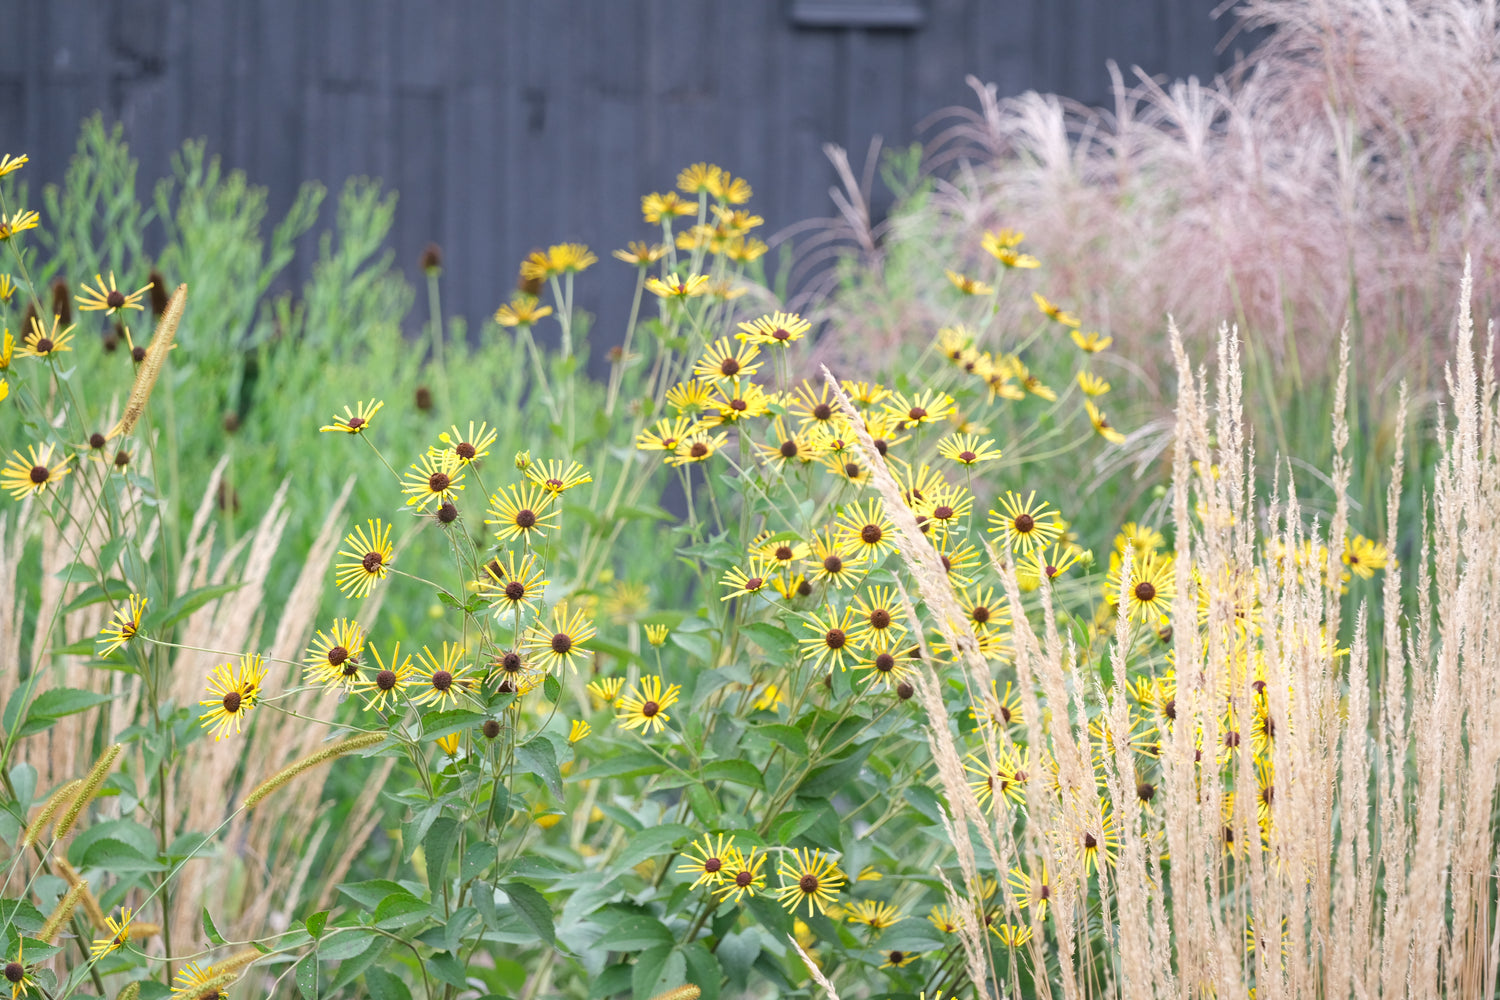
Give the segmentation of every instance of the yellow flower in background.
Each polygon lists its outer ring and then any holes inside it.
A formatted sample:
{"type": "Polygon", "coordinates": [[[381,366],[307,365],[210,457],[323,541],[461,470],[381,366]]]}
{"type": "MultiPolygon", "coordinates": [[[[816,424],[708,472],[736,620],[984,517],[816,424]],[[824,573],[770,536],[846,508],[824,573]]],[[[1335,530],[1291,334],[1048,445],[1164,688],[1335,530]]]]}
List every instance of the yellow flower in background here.
{"type": "Polygon", "coordinates": [[[837,895],[846,880],[833,862],[826,857],[823,851],[803,848],[791,852],[790,859],[783,859],[778,869],[782,883],[778,893],[778,899],[787,911],[795,915],[801,906],[806,903],[808,917],[815,911],[826,914],[829,907],[835,904],[837,895]]]}
{"type": "Polygon", "coordinates": [[[424,645],[418,659],[422,675],[420,682],[422,691],[411,699],[415,705],[434,705],[440,709],[450,709],[458,703],[460,694],[473,690],[477,681],[470,673],[471,668],[461,662],[467,653],[464,645],[443,641],[440,655],[434,655],[428,646],[424,645]]]}
{"type": "Polygon", "coordinates": [[[977,435],[956,433],[942,438],[938,444],[938,452],[940,456],[968,467],[984,462],[996,460],[1002,457],[1001,449],[994,447],[993,439],[981,442],[977,435]]]}
{"type": "Polygon", "coordinates": [[[540,305],[537,296],[521,292],[514,295],[510,303],[500,306],[494,315],[495,321],[500,325],[508,328],[533,326],[539,320],[553,313],[551,306],[540,305]]]}
{"type": "Polygon", "coordinates": [[[502,543],[523,538],[529,542],[546,537],[547,533],[560,527],[556,519],[561,513],[552,506],[556,495],[536,485],[519,486],[512,484],[492,494],[485,524],[495,526],[495,538],[502,543]]]}
{"type": "Polygon", "coordinates": [[[29,162],[29,158],[27,154],[22,154],[18,156],[13,156],[10,154],[4,154],[0,159],[0,177],[16,171],[20,169],[29,162]]]}
{"type": "Polygon", "coordinates": [[[664,645],[670,631],[669,626],[660,624],[643,626],[649,644],[654,647],[660,647],[664,645]]]}
{"type": "Polygon", "coordinates": [[[487,456],[490,448],[497,440],[497,431],[488,427],[487,423],[482,421],[477,426],[470,420],[467,435],[461,434],[457,426],[452,426],[449,431],[441,433],[438,439],[442,447],[429,447],[429,454],[436,456],[446,453],[454,456],[460,465],[468,465],[487,456]]]}
{"type": "Polygon", "coordinates": [[[749,263],[757,260],[769,251],[769,245],[756,238],[745,237],[731,240],[724,249],[724,255],[730,259],[742,263],[749,263]]]}
{"type": "Polygon", "coordinates": [[[1008,948],[1015,949],[1024,946],[1033,937],[1033,930],[1028,926],[1005,923],[991,923],[990,929],[1008,948]]]}
{"type": "MultiPolygon", "coordinates": [[[[1150,554],[1132,562],[1130,589],[1126,595],[1129,617],[1144,623],[1154,622],[1170,611],[1175,592],[1174,558],[1169,554],[1150,554]]],[[[1112,565],[1106,579],[1106,594],[1111,605],[1119,600],[1124,568],[1121,561],[1112,565]]]]}
{"type": "Polygon", "coordinates": [[[0,304],[7,303],[13,298],[16,288],[12,278],[9,274],[0,274],[0,304]]]}
{"type": "Polygon", "coordinates": [[[131,593],[126,607],[116,609],[111,620],[101,631],[98,652],[99,657],[106,656],[127,644],[138,632],[148,599],[131,593]]]}
{"type": "Polygon", "coordinates": [[[696,379],[708,382],[754,377],[764,362],[757,360],[761,350],[755,342],[742,342],[736,345],[726,336],[708,345],[691,372],[696,379]]]}
{"type": "Polygon", "coordinates": [[[742,178],[734,178],[726,171],[722,171],[709,191],[716,197],[732,205],[744,204],[750,200],[753,195],[751,185],[742,178]]]}
{"type": "Polygon", "coordinates": [[[1084,553],[1078,546],[1071,544],[1054,544],[1048,548],[1038,547],[1023,557],[1017,569],[1018,578],[1023,587],[1040,585],[1042,581],[1050,581],[1060,576],[1080,561],[1084,553]]]}
{"type": "Polygon", "coordinates": [[[702,426],[708,428],[737,423],[742,420],[764,416],[769,412],[770,398],[757,383],[737,377],[731,380],[721,380],[715,386],[710,402],[711,410],[702,418],[702,426]]]}
{"type": "Polygon", "coordinates": [[[68,468],[70,456],[64,456],[54,462],[53,458],[54,446],[48,442],[39,447],[29,446],[25,457],[18,451],[13,451],[11,458],[0,472],[0,488],[4,488],[16,501],[39,494],[62,480],[72,470],[68,468]]]}
{"type": "Polygon", "coordinates": [[[659,224],[665,219],[697,215],[697,204],[682,198],[675,190],[664,193],[655,193],[642,196],[641,207],[644,221],[651,224],[659,224]]]}
{"type": "Polygon", "coordinates": [[[598,699],[600,703],[605,704],[613,702],[622,688],[624,683],[622,678],[600,678],[587,684],[587,689],[592,696],[598,699]]]}
{"type": "Polygon", "coordinates": [[[407,505],[425,509],[434,502],[452,501],[454,493],[463,489],[461,482],[464,477],[463,466],[454,452],[444,452],[434,455],[429,453],[421,456],[418,462],[411,465],[403,480],[403,492],[408,495],[407,505]]]}
{"type": "Polygon", "coordinates": [[[1363,579],[1372,579],[1376,570],[1385,568],[1390,561],[1389,551],[1385,546],[1356,533],[1346,544],[1342,554],[1342,562],[1363,579]]]}
{"type": "Polygon", "coordinates": [[[1039,267],[1040,262],[1031,255],[1019,252],[1016,248],[1024,239],[1024,234],[1010,229],[1003,229],[998,233],[986,231],[981,241],[982,248],[1003,265],[1010,268],[1033,269],[1039,267]]]}
{"type": "Polygon", "coordinates": [[[110,936],[93,940],[90,955],[93,962],[120,948],[129,940],[133,912],[130,907],[122,908],[119,920],[110,915],[105,917],[106,928],[110,936]]]}
{"type": "Polygon", "coordinates": [[[124,309],[144,310],[141,300],[153,286],[152,282],[134,292],[128,293],[121,292],[116,285],[114,272],[110,271],[107,287],[102,276],[95,274],[96,287],[92,288],[85,282],[82,286],[82,294],[75,295],[81,311],[102,311],[112,316],[124,309]]]}
{"type": "Polygon", "coordinates": [[[648,266],[664,258],[667,254],[669,248],[664,244],[650,244],[639,241],[630,241],[625,249],[613,251],[612,255],[621,261],[643,267],[648,266]]]}
{"type": "Polygon", "coordinates": [[[570,729],[568,740],[569,744],[576,744],[591,735],[592,731],[592,727],[587,721],[581,720],[571,720],[570,729]]]}
{"type": "Polygon", "coordinates": [[[1085,408],[1091,424],[1097,433],[1110,443],[1121,444],[1126,441],[1126,436],[1111,425],[1106,415],[1091,401],[1085,401],[1085,408]]]}
{"type": "Polygon", "coordinates": [[[565,465],[559,460],[547,460],[531,463],[526,470],[527,478],[553,496],[557,496],[577,486],[593,482],[591,474],[575,461],[565,465]]]}
{"type": "Polygon", "coordinates": [[[903,918],[900,909],[886,902],[867,900],[854,903],[848,907],[847,918],[850,923],[866,925],[873,930],[883,930],[892,926],[903,918]]]}
{"type": "Polygon", "coordinates": [[[786,703],[785,691],[773,682],[764,685],[760,693],[756,698],[754,706],[757,710],[774,712],[778,707],[786,703]]]}
{"type": "Polygon", "coordinates": [[[209,674],[207,686],[212,698],[200,700],[200,706],[210,707],[210,711],[200,714],[200,726],[213,732],[216,742],[228,737],[231,725],[236,734],[240,733],[243,720],[256,705],[265,671],[264,658],[258,654],[244,654],[237,665],[229,662],[218,665],[209,674]]]}
{"type": "Polygon", "coordinates": [[[0,216],[0,242],[7,241],[17,233],[36,228],[39,224],[39,213],[35,211],[19,211],[8,217],[0,216]]]}
{"type": "Polygon", "coordinates": [[[700,162],[683,169],[678,175],[676,183],[678,189],[686,194],[712,194],[717,197],[724,173],[723,169],[715,165],[700,162]]]}
{"type": "Polygon", "coordinates": [[[597,262],[597,258],[586,245],[579,243],[565,243],[548,247],[547,255],[551,271],[557,274],[581,272],[597,262]]]}
{"type": "Polygon", "coordinates": [[[1111,388],[1110,383],[1101,378],[1086,371],[1080,371],[1077,375],[1078,384],[1082,392],[1091,397],[1097,397],[1108,393],[1111,388]]]}
{"type": "Polygon", "coordinates": [[[734,863],[726,867],[722,873],[723,877],[714,890],[720,901],[728,901],[737,902],[746,895],[752,896],[765,889],[766,879],[763,869],[767,856],[764,852],[756,852],[752,850],[748,855],[735,851],[734,863]]]}
{"type": "Polygon", "coordinates": [[[1079,319],[1051,302],[1039,293],[1033,292],[1033,300],[1041,312],[1064,326],[1076,328],[1080,325],[1079,319]]]}
{"type": "Polygon", "coordinates": [[[594,654],[581,646],[595,636],[596,630],[581,608],[573,610],[570,617],[567,602],[561,602],[553,608],[550,625],[540,621],[527,629],[523,636],[521,645],[535,657],[542,669],[548,672],[567,666],[576,671],[575,657],[589,657],[594,654]]]}
{"type": "Polygon", "coordinates": [[[337,564],[336,584],[348,597],[363,598],[368,594],[376,582],[386,577],[393,550],[390,542],[391,526],[378,519],[368,520],[369,533],[359,526],[345,538],[345,547],[338,553],[351,561],[337,564]]]}
{"type": "Polygon", "coordinates": [[[659,675],[649,675],[641,678],[638,689],[620,699],[616,720],[620,727],[627,730],[641,729],[643,735],[650,735],[665,728],[665,723],[671,719],[665,710],[677,702],[681,685],[674,684],[663,688],[662,679],[659,675]]]}
{"type": "MultiPolygon", "coordinates": [[[[220,974],[211,966],[201,966],[196,962],[190,962],[176,973],[173,995],[181,1000],[210,1000],[209,994],[205,992],[205,986],[220,974]]],[[[228,994],[219,989],[217,997],[222,998],[228,994]]]]}
{"type": "Polygon", "coordinates": [[[351,619],[334,620],[328,634],[319,629],[303,661],[312,673],[312,682],[331,688],[341,687],[346,691],[351,691],[360,679],[360,657],[364,649],[365,636],[363,627],[351,619]]]}
{"type": "Polygon", "coordinates": [[[354,686],[354,690],[367,698],[366,708],[384,711],[388,701],[397,701],[411,683],[414,670],[412,658],[409,654],[403,658],[400,651],[400,643],[396,642],[393,647],[388,665],[381,655],[378,648],[372,644],[369,648],[375,662],[375,671],[372,676],[364,677],[354,686]]]}
{"type": "Polygon", "coordinates": [[[990,295],[995,291],[994,286],[979,280],[970,278],[961,273],[950,270],[945,270],[945,274],[950,282],[963,294],[967,295],[980,296],[990,295]]]}
{"type": "Polygon", "coordinates": [[[946,420],[955,410],[957,405],[951,395],[935,390],[924,390],[909,398],[903,393],[894,393],[881,404],[883,411],[910,427],[946,420]]]}
{"type": "Polygon", "coordinates": [[[684,279],[679,279],[676,274],[669,274],[665,279],[654,277],[648,278],[645,283],[645,288],[662,299],[683,300],[704,295],[708,290],[709,276],[701,274],[690,274],[684,279]]]}
{"type": "Polygon", "coordinates": [[[1000,499],[1000,510],[989,510],[990,533],[1001,533],[1006,541],[1023,555],[1055,541],[1062,533],[1060,514],[1045,501],[1038,503],[1032,490],[1024,499],[1016,492],[1008,490],[1000,499]]]}
{"type": "Polygon", "coordinates": [[[752,343],[770,346],[786,346],[801,339],[810,331],[812,325],[798,314],[776,311],[747,322],[740,322],[738,326],[740,331],[736,337],[752,343]]]}
{"type": "Polygon", "coordinates": [[[368,427],[375,414],[383,407],[383,402],[373,398],[367,402],[359,402],[356,409],[351,411],[347,404],[344,408],[345,412],[344,416],[334,415],[332,424],[320,427],[320,432],[343,432],[353,434],[363,433],[368,427]]]}
{"type": "Polygon", "coordinates": [[[30,318],[30,331],[25,334],[22,349],[15,353],[19,357],[46,358],[61,352],[71,352],[72,348],[69,343],[75,325],[70,325],[59,330],[60,318],[54,314],[50,328],[44,327],[35,315],[30,318]]]}
{"type": "Polygon", "coordinates": [[[1075,344],[1082,350],[1088,353],[1097,353],[1110,348],[1114,338],[1107,336],[1102,337],[1096,332],[1082,333],[1077,330],[1072,330],[1071,336],[1075,344]]]}
{"type": "Polygon", "coordinates": [[[728,234],[735,236],[740,236],[752,229],[764,225],[764,218],[743,210],[730,210],[717,206],[713,206],[713,212],[719,227],[728,234]]]}
{"type": "Polygon", "coordinates": [[[726,433],[710,434],[706,430],[694,432],[680,442],[675,450],[666,460],[668,465],[677,466],[705,462],[715,454],[729,440],[726,433]]]}
{"type": "Polygon", "coordinates": [[[438,738],[435,741],[448,757],[457,757],[461,734],[454,732],[438,738]]]}

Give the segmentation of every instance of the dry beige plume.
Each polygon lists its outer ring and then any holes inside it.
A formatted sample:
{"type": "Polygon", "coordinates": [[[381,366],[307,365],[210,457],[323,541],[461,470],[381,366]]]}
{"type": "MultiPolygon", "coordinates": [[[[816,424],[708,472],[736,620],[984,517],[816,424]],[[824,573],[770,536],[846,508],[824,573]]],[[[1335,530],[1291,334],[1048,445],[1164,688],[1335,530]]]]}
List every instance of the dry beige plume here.
{"type": "Polygon", "coordinates": [[[164,366],[184,310],[187,290],[186,284],[180,284],[171,296],[166,309],[159,320],[153,338],[139,367],[121,419],[107,435],[111,439],[130,434],[143,413],[152,390],[164,366]]]}

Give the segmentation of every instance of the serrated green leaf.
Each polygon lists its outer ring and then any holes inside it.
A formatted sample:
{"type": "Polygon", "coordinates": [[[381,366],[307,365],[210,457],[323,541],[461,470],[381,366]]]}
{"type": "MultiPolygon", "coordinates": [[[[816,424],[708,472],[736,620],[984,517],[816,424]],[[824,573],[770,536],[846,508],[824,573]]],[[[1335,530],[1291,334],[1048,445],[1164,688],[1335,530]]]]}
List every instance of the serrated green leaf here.
{"type": "Polygon", "coordinates": [[[337,890],[348,896],[366,910],[372,910],[384,899],[393,893],[406,892],[405,888],[395,881],[384,879],[378,879],[352,883],[339,884],[337,890]]]}
{"type": "Polygon", "coordinates": [[[443,604],[449,607],[460,610],[464,610],[464,603],[460,601],[455,597],[447,592],[439,590],[437,594],[438,600],[443,604]]]}
{"type": "Polygon", "coordinates": [[[423,921],[432,916],[435,912],[431,906],[404,890],[386,897],[374,910],[374,924],[377,928],[389,930],[409,926],[423,921]]]}
{"type": "Polygon", "coordinates": [[[797,790],[799,795],[811,798],[822,798],[844,788],[858,775],[874,746],[874,740],[859,747],[842,759],[815,769],[805,778],[797,790]]]}
{"type": "Polygon", "coordinates": [[[662,946],[640,953],[632,973],[632,989],[634,1000],[646,1000],[683,984],[685,980],[686,964],[683,954],[672,946],[662,946]]]}
{"type": "Polygon", "coordinates": [[[203,906],[201,917],[202,925],[205,935],[211,943],[217,946],[225,945],[225,941],[218,931],[211,916],[207,906],[203,906]]]}
{"type": "Polygon", "coordinates": [[[703,767],[703,777],[705,781],[712,780],[726,781],[764,790],[764,776],[760,770],[748,761],[737,759],[713,761],[703,767]]]}
{"type": "MultiPolygon", "coordinates": [[[[175,599],[167,608],[163,618],[154,625],[154,631],[163,631],[190,615],[204,605],[236,590],[244,584],[240,582],[207,586],[189,591],[175,599]]],[[[127,590],[126,599],[130,595],[127,590]]]]}
{"type": "Polygon", "coordinates": [[[670,947],[675,941],[675,937],[668,928],[659,921],[645,914],[629,914],[621,919],[596,942],[596,947],[601,950],[632,952],[663,945],[670,947]]]}
{"type": "Polygon", "coordinates": [[[131,872],[150,872],[166,870],[166,866],[153,859],[147,857],[130,845],[118,840],[107,838],[93,843],[83,855],[80,867],[99,868],[118,873],[131,872]]]}
{"type": "Polygon", "coordinates": [[[403,980],[389,972],[376,968],[369,968],[364,971],[366,986],[372,1000],[411,1000],[411,993],[403,980]]]}
{"type": "Polygon", "coordinates": [[[595,762],[577,777],[581,780],[612,777],[624,778],[656,773],[666,770],[668,766],[657,756],[645,751],[627,751],[622,753],[612,754],[605,759],[595,762]]]}
{"type": "Polygon", "coordinates": [[[549,701],[555,703],[559,701],[561,696],[562,690],[561,683],[555,675],[549,674],[545,678],[543,686],[545,698],[549,701]]]}
{"type": "Polygon", "coordinates": [[[85,711],[112,700],[113,695],[72,688],[54,688],[40,692],[32,702],[27,711],[27,720],[20,732],[22,736],[45,730],[58,719],[85,711]]]}
{"type": "Polygon", "coordinates": [[[551,741],[544,735],[539,734],[515,749],[517,771],[534,774],[541,779],[556,798],[562,799],[561,774],[555,749],[551,741]]]}
{"type": "Polygon", "coordinates": [[[700,987],[700,1000],[718,1000],[723,973],[719,962],[703,940],[693,942],[684,949],[688,970],[687,980],[700,987]]]}
{"type": "Polygon", "coordinates": [[[465,979],[463,965],[449,952],[440,952],[432,955],[427,959],[427,967],[434,977],[447,984],[461,990],[469,988],[465,979]]]}
{"type": "Polygon", "coordinates": [[[555,942],[555,930],[551,908],[544,897],[539,891],[523,882],[512,879],[502,883],[501,888],[509,898],[511,904],[524,921],[550,946],[555,942]]]}
{"type": "Polygon", "coordinates": [[[72,601],[63,610],[63,614],[69,614],[82,608],[106,601],[117,602],[128,601],[133,592],[129,585],[117,579],[111,579],[103,582],[89,585],[72,601]]]}
{"type": "Polygon", "coordinates": [[[459,837],[460,825],[453,817],[444,815],[437,818],[429,828],[423,840],[426,863],[428,884],[435,898],[446,877],[446,872],[459,837]]]}
{"type": "Polygon", "coordinates": [[[666,853],[674,844],[692,836],[693,832],[690,828],[679,824],[664,824],[634,833],[614,865],[619,870],[633,867],[645,859],[666,853]]]}

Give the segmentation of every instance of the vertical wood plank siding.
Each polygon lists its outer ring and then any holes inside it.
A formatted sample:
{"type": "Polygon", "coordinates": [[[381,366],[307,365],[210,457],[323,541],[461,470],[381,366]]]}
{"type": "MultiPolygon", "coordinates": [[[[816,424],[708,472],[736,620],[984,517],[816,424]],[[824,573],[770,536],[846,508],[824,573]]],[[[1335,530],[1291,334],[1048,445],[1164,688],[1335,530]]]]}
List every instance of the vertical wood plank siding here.
{"type": "MultiPolygon", "coordinates": [[[[848,148],[857,170],[873,135],[889,148],[918,140],[917,123],[940,107],[974,102],[963,81],[970,72],[1012,94],[1033,88],[1099,104],[1109,99],[1106,59],[1161,75],[1211,77],[1235,57],[1214,51],[1229,25],[1210,16],[1220,0],[923,0],[926,20],[915,30],[794,26],[788,0],[69,0],[0,0],[13,44],[0,66],[0,152],[31,154],[28,181],[61,181],[83,117],[96,110],[121,123],[139,161],[143,199],[185,137],[207,137],[209,151],[270,190],[273,219],[286,211],[302,179],[322,180],[334,195],[349,175],[378,177],[401,194],[391,243],[400,265],[419,288],[418,256],[429,241],[445,251],[444,305],[478,330],[509,291],[520,258],[532,248],[564,240],[586,240],[606,260],[580,284],[580,304],[612,321],[627,307],[633,275],[607,258],[608,250],[651,235],[638,216],[638,196],[671,186],[677,168],[709,160],[751,180],[768,232],[833,210],[827,192],[836,179],[820,148],[829,140],[848,148]]],[[[619,332],[604,325],[594,342],[609,343],[619,332]]]]}

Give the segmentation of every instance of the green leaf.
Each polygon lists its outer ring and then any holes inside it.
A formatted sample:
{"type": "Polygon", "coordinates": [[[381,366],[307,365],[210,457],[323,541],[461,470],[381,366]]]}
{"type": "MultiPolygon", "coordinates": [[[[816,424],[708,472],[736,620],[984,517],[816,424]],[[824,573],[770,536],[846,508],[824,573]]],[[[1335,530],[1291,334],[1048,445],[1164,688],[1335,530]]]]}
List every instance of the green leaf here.
{"type": "Polygon", "coordinates": [[[59,718],[85,711],[113,699],[112,695],[71,688],[53,688],[42,692],[34,698],[28,710],[26,723],[21,727],[20,736],[43,731],[59,718]]]}
{"type": "Polygon", "coordinates": [[[797,790],[799,795],[814,798],[822,798],[844,788],[858,775],[875,744],[873,740],[855,749],[846,757],[833,763],[814,769],[801,784],[797,790]]]}
{"type": "Polygon", "coordinates": [[[694,814],[701,823],[708,827],[716,826],[718,822],[719,811],[717,801],[703,784],[693,783],[688,786],[686,794],[694,814]]]}
{"type": "Polygon", "coordinates": [[[631,868],[648,858],[665,853],[677,842],[692,836],[693,831],[687,827],[679,824],[665,824],[634,833],[613,867],[621,870],[631,868]]]}
{"type": "Polygon", "coordinates": [[[434,711],[423,714],[421,718],[422,726],[421,740],[434,740],[454,733],[463,732],[481,725],[487,717],[482,713],[458,709],[443,711],[434,711]]]}
{"type": "Polygon", "coordinates": [[[703,769],[703,780],[716,780],[727,781],[755,788],[764,789],[764,776],[757,767],[745,760],[734,759],[717,761],[707,764],[703,769]]]}
{"type": "Polygon", "coordinates": [[[632,989],[634,1000],[646,1000],[685,983],[686,964],[684,956],[673,946],[664,945],[641,952],[632,971],[632,989]]]}
{"type": "Polygon", "coordinates": [[[549,673],[544,680],[544,695],[547,700],[554,703],[559,702],[562,691],[561,684],[555,675],[549,673]]]}
{"type": "Polygon", "coordinates": [[[606,997],[611,997],[630,989],[633,966],[626,964],[617,964],[605,968],[601,974],[590,979],[589,1000],[601,1000],[606,997]]]}
{"type": "Polygon", "coordinates": [[[627,751],[622,753],[612,754],[606,759],[596,762],[578,776],[580,780],[609,777],[634,777],[649,774],[653,774],[666,769],[667,765],[657,756],[646,751],[627,751]]]}
{"type": "MultiPolygon", "coordinates": [[[[329,910],[322,910],[310,916],[303,922],[310,936],[315,940],[320,939],[328,919],[329,910]]],[[[205,907],[205,916],[207,912],[205,907]]]]}
{"type": "Polygon", "coordinates": [[[795,811],[784,815],[777,831],[777,840],[784,845],[790,844],[795,838],[815,824],[823,815],[821,811],[813,809],[795,811]]]}
{"type": "Polygon", "coordinates": [[[381,929],[395,929],[422,922],[432,916],[435,912],[431,906],[407,892],[403,890],[384,898],[374,910],[374,925],[381,929]]]}
{"type": "Polygon", "coordinates": [[[688,980],[698,985],[701,991],[701,1000],[718,1000],[720,985],[723,975],[719,962],[703,940],[691,942],[684,951],[689,974],[688,980]]]}
{"type": "Polygon", "coordinates": [[[93,843],[84,854],[79,867],[101,868],[115,873],[134,872],[150,872],[166,870],[166,866],[146,856],[133,847],[119,840],[108,838],[93,843]]]}
{"type": "Polygon", "coordinates": [[[405,983],[398,977],[382,969],[370,968],[364,974],[366,986],[372,1000],[411,1000],[411,994],[405,983]]]}
{"type": "Polygon", "coordinates": [[[235,582],[208,586],[189,591],[175,599],[167,608],[163,618],[155,624],[154,631],[163,631],[185,618],[204,605],[230,593],[242,586],[242,582],[235,582]]]}
{"type": "Polygon", "coordinates": [[[804,733],[797,727],[781,723],[772,723],[756,725],[753,730],[786,747],[787,751],[798,757],[806,757],[810,751],[804,733]]]}
{"type": "Polygon", "coordinates": [[[296,964],[295,975],[296,985],[304,1000],[317,1000],[318,994],[318,971],[315,953],[306,955],[296,964]]]}
{"type": "Polygon", "coordinates": [[[485,873],[496,860],[496,850],[493,844],[482,842],[468,846],[460,863],[460,881],[466,882],[485,873]]]}
{"type": "Polygon", "coordinates": [[[501,884],[501,888],[509,898],[510,902],[522,919],[550,946],[555,942],[555,930],[551,908],[544,897],[539,891],[523,882],[511,879],[501,884]]]}
{"type": "MultiPolygon", "coordinates": [[[[342,961],[362,955],[376,938],[375,932],[357,928],[329,928],[327,934],[319,937],[318,960],[325,963],[342,961]]],[[[329,992],[334,992],[334,987],[330,986],[329,992]]]]}
{"type": "Polygon", "coordinates": [[[463,965],[449,952],[441,952],[431,955],[427,960],[427,967],[437,979],[460,990],[464,990],[470,988],[465,978],[463,965]]]}
{"type": "Polygon", "coordinates": [[[798,647],[798,642],[792,634],[784,629],[766,622],[751,622],[741,627],[741,632],[751,639],[773,659],[783,659],[794,658],[798,647]]]}
{"type": "Polygon", "coordinates": [[[93,584],[84,589],[80,594],[63,609],[63,614],[68,614],[88,606],[106,601],[117,602],[127,601],[134,592],[125,582],[115,579],[110,579],[101,584],[93,584]]]}
{"type": "Polygon", "coordinates": [[[744,990],[750,970],[761,951],[761,936],[752,928],[741,932],[726,934],[720,941],[715,953],[731,983],[740,990],[744,990]]]}
{"type": "Polygon", "coordinates": [[[201,920],[205,935],[213,945],[221,946],[226,943],[218,931],[206,905],[202,910],[201,920]]]}
{"type": "Polygon", "coordinates": [[[451,594],[445,591],[439,590],[437,596],[440,602],[446,606],[460,610],[464,610],[464,604],[451,594]]]}
{"type": "Polygon", "coordinates": [[[561,775],[554,746],[546,736],[540,734],[515,749],[518,770],[524,773],[530,773],[540,777],[556,798],[562,799],[561,775]]]}
{"type": "Polygon", "coordinates": [[[669,638],[672,643],[685,651],[704,665],[711,665],[714,655],[713,644],[707,634],[700,632],[685,632],[678,630],[671,633],[669,638]]]}
{"type": "Polygon", "coordinates": [[[645,914],[628,914],[607,931],[594,946],[601,951],[609,950],[631,952],[663,945],[669,948],[676,940],[671,931],[659,921],[645,914]]]}
{"type": "Polygon", "coordinates": [[[405,888],[395,881],[383,879],[378,879],[337,885],[337,889],[355,901],[365,910],[373,910],[384,899],[393,893],[408,892],[405,888]]]}
{"type": "Polygon", "coordinates": [[[432,824],[423,840],[424,851],[426,862],[428,884],[435,897],[446,877],[446,872],[459,837],[460,825],[457,820],[450,816],[440,816],[432,824]]]}
{"type": "MultiPolygon", "coordinates": [[[[358,936],[364,943],[364,948],[354,956],[343,961],[328,989],[329,994],[337,994],[358,977],[381,957],[388,944],[388,939],[375,936],[373,932],[360,930],[348,932],[351,938],[358,936]]],[[[342,931],[336,941],[345,936],[342,931]]],[[[322,949],[326,954],[331,948],[322,949]]]]}

